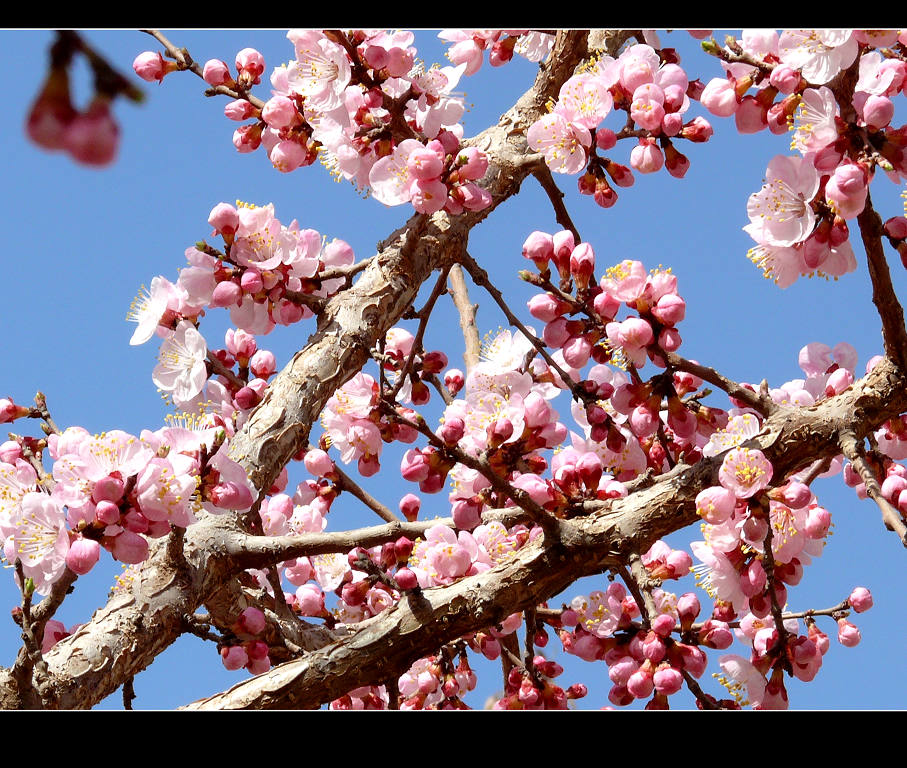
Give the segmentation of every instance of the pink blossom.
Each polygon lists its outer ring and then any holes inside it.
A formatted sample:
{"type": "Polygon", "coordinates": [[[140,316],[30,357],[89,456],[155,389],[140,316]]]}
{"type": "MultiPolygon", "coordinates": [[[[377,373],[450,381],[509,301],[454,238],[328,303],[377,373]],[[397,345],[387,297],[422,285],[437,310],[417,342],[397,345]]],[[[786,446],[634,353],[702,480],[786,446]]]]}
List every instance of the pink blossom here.
{"type": "Polygon", "coordinates": [[[700,97],[702,104],[713,114],[719,117],[728,117],[736,113],[739,105],[739,101],[735,92],[733,83],[726,78],[713,78],[705,87],[700,97]]]}
{"type": "Polygon", "coordinates": [[[819,176],[812,163],[804,159],[778,155],[770,162],[766,172],[766,183],[759,192],[750,196],[747,209],[751,223],[744,228],[757,243],[778,246],[790,246],[805,240],[813,230],[816,218],[810,204],[819,187],[819,176]]]}
{"type": "Polygon", "coordinates": [[[849,30],[789,30],[782,33],[779,42],[779,55],[782,62],[795,69],[800,69],[803,75],[809,82],[819,85],[827,83],[843,69],[849,66],[855,60],[858,50],[858,43],[849,30]]]}
{"type": "Polygon", "coordinates": [[[206,362],[207,348],[204,339],[191,323],[182,320],[174,332],[163,342],[159,355],[159,361],[152,374],[152,381],[163,391],[171,394],[177,402],[187,402],[201,392],[208,377],[206,362]]]}
{"type": "Polygon", "coordinates": [[[588,129],[571,122],[559,113],[553,112],[537,120],[527,131],[527,141],[531,149],[544,154],[546,163],[551,170],[561,173],[576,174],[586,165],[586,149],[591,143],[591,137],[588,129]]]}
{"type": "Polygon", "coordinates": [[[731,491],[739,498],[748,498],[754,495],[767,486],[771,479],[773,471],[772,465],[758,449],[735,448],[725,456],[719,471],[719,478],[721,485],[731,491]]]}

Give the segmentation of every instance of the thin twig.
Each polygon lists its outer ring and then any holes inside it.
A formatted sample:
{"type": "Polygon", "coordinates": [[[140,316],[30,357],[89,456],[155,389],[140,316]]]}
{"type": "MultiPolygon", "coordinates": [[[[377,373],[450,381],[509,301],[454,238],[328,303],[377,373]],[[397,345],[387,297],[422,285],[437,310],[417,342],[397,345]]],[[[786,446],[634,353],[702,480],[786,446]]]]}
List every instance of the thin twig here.
{"type": "Polygon", "coordinates": [[[711,368],[686,359],[673,352],[661,351],[660,353],[667,365],[675,369],[690,373],[720,388],[730,396],[744,403],[766,417],[778,410],[778,406],[767,395],[753,391],[728,378],[711,368]]]}
{"type": "Polygon", "coordinates": [[[211,351],[209,350],[206,357],[207,364],[211,371],[212,375],[216,374],[224,377],[232,385],[238,389],[245,387],[247,383],[240,378],[231,370],[224,365],[219,359],[212,355],[211,351]]]}
{"type": "Polygon", "coordinates": [[[396,383],[389,395],[389,400],[395,400],[404,382],[412,370],[412,366],[416,356],[422,349],[422,341],[428,321],[437,299],[444,293],[447,280],[448,268],[443,268],[430,295],[422,309],[417,314],[421,320],[406,362],[398,374],[396,383]]]}
{"type": "Polygon", "coordinates": [[[400,518],[390,509],[372,496],[360,486],[335,463],[333,470],[337,479],[333,481],[335,486],[341,491],[347,491],[350,493],[371,509],[380,517],[387,522],[391,523],[400,521],[400,518]]]}
{"type": "Polygon", "coordinates": [[[642,562],[641,557],[636,553],[632,553],[629,557],[629,572],[625,566],[618,567],[618,572],[642,611],[641,621],[644,628],[649,629],[651,622],[658,616],[658,611],[650,591],[650,578],[647,570],[642,562]]]}
{"type": "Polygon", "coordinates": [[[132,701],[135,700],[136,696],[134,689],[134,677],[131,676],[123,683],[122,694],[124,710],[133,710],[132,701]]]}
{"type": "MultiPolygon", "coordinates": [[[[180,69],[192,72],[204,81],[203,69],[198,63],[194,61],[186,48],[178,48],[165,37],[160,31],[152,29],[143,29],[142,31],[152,36],[165,47],[170,57],[176,61],[180,69]]],[[[244,99],[260,110],[266,104],[261,99],[245,91],[239,91],[222,85],[207,88],[207,93],[226,95],[234,99],[244,99]]]]}
{"type": "Polygon", "coordinates": [[[557,186],[550,170],[546,164],[541,164],[533,171],[533,175],[537,179],[549,198],[555,213],[556,220],[564,229],[568,230],[573,234],[575,243],[579,244],[582,240],[579,233],[570,216],[563,201],[565,195],[557,186]]]}

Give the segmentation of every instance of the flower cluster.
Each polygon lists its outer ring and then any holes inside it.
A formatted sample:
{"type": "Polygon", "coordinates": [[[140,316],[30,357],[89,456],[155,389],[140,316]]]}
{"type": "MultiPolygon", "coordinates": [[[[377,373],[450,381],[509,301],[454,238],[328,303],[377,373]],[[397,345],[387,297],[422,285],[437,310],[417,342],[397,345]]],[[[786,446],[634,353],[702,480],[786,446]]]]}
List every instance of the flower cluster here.
{"type": "Polygon", "coordinates": [[[625,49],[617,59],[604,55],[587,68],[565,82],[551,111],[532,125],[526,135],[530,148],[542,153],[548,166],[554,171],[574,175],[586,169],[578,184],[581,193],[591,195],[599,206],[607,208],[615,204],[618,196],[613,186],[628,187],[635,182],[630,168],[596,153],[613,149],[620,138],[635,136],[639,141],[630,154],[630,166],[641,174],[653,173],[665,168],[673,177],[682,178],[689,168],[690,160],[675,147],[675,139],[706,142],[712,134],[711,126],[701,116],[684,123],[684,116],[697,92],[671,50],[658,50],[648,44],[636,44],[625,49]],[[624,129],[619,134],[600,125],[612,111],[625,111],[632,130],[624,129]]]}
{"type": "MultiPolygon", "coordinates": [[[[453,92],[468,65],[427,69],[417,59],[412,32],[291,30],[287,36],[295,48],[295,60],[274,69],[270,78],[273,94],[264,104],[248,95],[251,88],[260,82],[266,66],[261,53],[249,47],[236,54],[235,76],[224,61],[213,59],[205,63],[203,77],[210,85],[230,88],[240,96],[225,107],[226,118],[245,123],[234,132],[233,143],[239,152],[250,153],[263,145],[273,166],[284,174],[312,164],[319,156],[335,177],[351,181],[360,189],[370,188],[374,197],[389,206],[410,202],[419,213],[433,213],[443,209],[453,214],[483,209],[492,203],[489,194],[475,183],[484,176],[488,163],[483,153],[473,148],[461,150],[463,98],[453,92]]],[[[148,51],[137,58],[134,67],[141,78],[159,81],[177,66],[148,51]]],[[[541,53],[545,41],[527,41],[529,51],[541,53]]]]}
{"type": "Polygon", "coordinates": [[[793,30],[783,31],[749,30],[732,46],[721,50],[713,41],[704,45],[707,51],[722,58],[727,77],[712,79],[704,88],[700,101],[716,116],[734,116],[740,133],[754,133],[767,128],[778,135],[793,130],[791,148],[800,152],[801,157],[776,156],[768,166],[764,187],[749,198],[747,233],[757,242],[748,257],[782,288],[790,286],[799,276],[816,274],[836,278],[857,269],[846,222],[862,213],[876,166],[881,167],[894,181],[907,176],[907,158],[903,151],[902,128],[893,127],[894,97],[903,92],[907,66],[886,46],[898,43],[899,31],[841,30],[793,30]],[[859,55],[858,78],[852,96],[842,103],[827,85],[839,72],[853,65],[859,55]]]}

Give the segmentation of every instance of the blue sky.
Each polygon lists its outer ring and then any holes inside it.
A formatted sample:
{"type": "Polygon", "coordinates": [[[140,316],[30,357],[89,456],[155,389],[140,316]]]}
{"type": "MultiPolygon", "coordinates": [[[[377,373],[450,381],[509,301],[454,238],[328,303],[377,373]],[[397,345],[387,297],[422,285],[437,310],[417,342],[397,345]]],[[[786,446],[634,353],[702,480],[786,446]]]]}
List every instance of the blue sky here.
{"type": "MultiPolygon", "coordinates": [[[[230,140],[236,125],[223,117],[224,97],[206,99],[202,81],[188,73],[173,73],[161,85],[140,83],[147,96],[145,105],[116,104],[123,140],[116,163],[101,171],[78,166],[64,155],[47,153],[26,141],[22,124],[43,79],[51,31],[4,31],[0,34],[7,61],[17,63],[8,91],[10,114],[0,129],[3,176],[2,209],[7,246],[1,285],[0,357],[3,361],[0,394],[26,404],[40,388],[59,426],[82,425],[90,431],[157,429],[167,411],[150,379],[158,344],[129,347],[133,325],[123,321],[132,299],[158,273],[175,280],[185,248],[210,235],[207,214],[218,201],[274,202],[278,217],[348,241],[361,259],[412,213],[363,198],[350,185],[333,183],[319,164],[284,176],[273,170],[263,152],[239,156],[230,140]]],[[[638,178],[609,211],[576,194],[576,177],[557,176],[580,234],[594,246],[599,267],[629,258],[673,268],[688,306],[680,352],[740,380],[778,385],[803,375],[796,363],[799,349],[811,341],[852,343],[860,353],[859,372],[881,348],[880,328],[860,247],[855,246],[859,269],[835,282],[802,279],[784,292],[765,279],[744,255],[752,242],[745,232],[747,196],[759,189],[767,163],[775,154],[790,154],[788,136],[738,136],[732,121],[708,117],[716,132],[710,143],[681,147],[693,164],[684,180],[662,173],[638,178]]],[[[877,606],[855,619],[864,641],[852,650],[837,645],[831,620],[819,621],[833,641],[817,679],[809,684],[790,681],[791,706],[797,708],[890,708],[902,706],[907,606],[895,575],[903,572],[904,553],[895,536],[883,529],[877,508],[834,478],[814,486],[836,525],[826,550],[789,594],[792,610],[832,606],[859,584],[872,589],[877,606]]],[[[525,266],[519,248],[532,229],[559,229],[543,192],[528,178],[522,191],[471,233],[469,249],[526,320],[525,301],[533,294],[515,276],[525,266]]],[[[227,687],[247,674],[224,671],[212,645],[187,636],[136,678],[137,708],[171,708],[227,687]]],[[[463,120],[469,136],[495,121],[531,83],[536,65],[518,60],[498,70],[488,66],[460,83],[470,109],[463,120]]],[[[198,62],[217,57],[231,63],[237,51],[249,45],[262,51],[269,69],[290,59],[294,49],[281,32],[166,31],[173,43],[186,46],[198,62]]],[[[57,616],[68,625],[86,620],[102,604],[119,566],[106,557],[90,575],[81,579],[57,616]]],[[[88,32],[85,37],[125,73],[138,52],[156,49],[153,39],[136,31],[88,32]]],[[[607,705],[607,669],[559,655],[567,669],[562,683],[585,682],[591,691],[581,708],[607,705]]],[[[686,32],[662,36],[662,44],[676,46],[689,75],[705,82],[722,72],[686,32]]],[[[425,347],[446,350],[452,365],[463,365],[455,315],[445,299],[425,347]]],[[[304,322],[258,340],[284,364],[314,328],[304,322]]],[[[362,484],[390,505],[411,488],[401,480],[390,452],[383,473],[362,484]]],[[[883,219],[903,213],[899,187],[879,177],[870,190],[883,219]]],[[[332,512],[331,527],[353,527],[376,522],[343,497],[332,512]]],[[[481,333],[507,324],[489,298],[472,289],[481,333]]],[[[222,346],[227,314],[212,310],[200,328],[211,345],[222,346]]],[[[431,33],[418,33],[416,44],[424,61],[444,63],[442,43],[431,33]]],[[[12,663],[18,644],[18,630],[11,622],[0,634],[0,664],[12,663]]],[[[0,582],[0,596],[9,610],[19,600],[9,571],[0,582]]],[[[477,707],[500,686],[498,676],[489,674],[471,703],[477,707]]],[[[449,513],[444,494],[422,500],[430,515],[449,513]]],[[[578,585],[561,599],[602,587],[604,577],[578,585]]],[[[82,104],[90,95],[84,68],[74,94],[82,104]]],[[[896,286],[904,296],[905,275],[895,256],[892,265],[896,286]]],[[[612,159],[627,163],[631,145],[611,151],[612,159]]],[[[693,529],[671,540],[676,545],[699,537],[693,529]]],[[[706,674],[700,682],[713,694],[722,691],[706,674]]],[[[689,576],[675,586],[678,593],[695,588],[689,576]]],[[[100,706],[120,709],[118,693],[100,706]]],[[[691,698],[679,694],[675,705],[690,706],[691,698]]],[[[556,406],[566,416],[569,404],[563,397],[556,406]]],[[[695,103],[688,116],[706,113],[695,103]]]]}

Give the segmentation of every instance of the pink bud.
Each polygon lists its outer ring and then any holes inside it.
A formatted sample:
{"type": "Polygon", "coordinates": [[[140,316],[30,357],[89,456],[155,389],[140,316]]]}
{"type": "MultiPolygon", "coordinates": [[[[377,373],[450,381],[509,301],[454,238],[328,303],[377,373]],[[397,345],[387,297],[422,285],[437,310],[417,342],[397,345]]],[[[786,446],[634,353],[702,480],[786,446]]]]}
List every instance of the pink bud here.
{"type": "Polygon", "coordinates": [[[885,233],[890,237],[897,239],[903,239],[907,238],[907,217],[901,216],[893,217],[886,221],[884,225],[885,233]]]}
{"type": "Polygon", "coordinates": [[[445,385],[451,394],[455,394],[461,390],[465,382],[464,375],[460,369],[449,369],[445,374],[444,381],[445,385]]]}
{"type": "Polygon", "coordinates": [[[66,556],[66,565],[70,570],[79,575],[83,575],[88,573],[98,561],[100,556],[100,546],[98,542],[94,540],[84,538],[80,536],[71,543],[70,548],[66,556]]]}
{"type": "Polygon", "coordinates": [[[860,613],[867,611],[873,606],[873,599],[869,590],[863,587],[855,587],[847,600],[855,612],[860,613]]]}
{"type": "Polygon", "coordinates": [[[241,646],[229,646],[221,648],[222,663],[227,670],[233,671],[241,669],[249,663],[248,655],[245,649],[241,646]]]}
{"type": "Polygon", "coordinates": [[[876,129],[881,129],[888,125],[891,121],[894,115],[894,104],[888,96],[871,94],[868,97],[863,107],[863,117],[867,126],[876,129]]]}
{"type": "Polygon", "coordinates": [[[664,155],[654,141],[649,139],[640,139],[638,145],[631,150],[630,163],[632,167],[641,173],[645,174],[657,172],[664,166],[664,155]]]}
{"type": "Polygon", "coordinates": [[[257,635],[264,631],[266,624],[265,617],[262,611],[254,606],[250,606],[245,609],[240,616],[239,622],[241,631],[253,635],[257,635]]]}
{"type": "Polygon", "coordinates": [[[801,77],[799,72],[787,65],[779,64],[772,71],[770,75],[770,84],[776,88],[782,93],[788,95],[794,93],[797,89],[799,85],[801,77]]]}
{"type": "Polygon", "coordinates": [[[318,449],[312,449],[305,454],[304,461],[307,471],[317,477],[326,477],[335,471],[334,463],[325,451],[318,449]]]}
{"type": "Polygon", "coordinates": [[[417,519],[421,504],[419,497],[414,494],[409,493],[402,497],[399,503],[399,507],[404,516],[410,523],[417,519]]]}
{"type": "Polygon", "coordinates": [[[683,678],[681,672],[672,667],[665,667],[657,670],[653,677],[653,682],[656,690],[663,695],[671,695],[679,691],[683,683],[683,678]]]}
{"type": "Polygon", "coordinates": [[[133,68],[137,75],[144,80],[151,82],[156,81],[161,83],[165,75],[176,70],[177,66],[176,61],[165,61],[159,52],[147,52],[140,53],[133,62],[133,68]]]}
{"type": "Polygon", "coordinates": [[[142,562],[148,557],[149,548],[147,540],[142,536],[125,529],[120,535],[116,536],[113,541],[112,553],[114,558],[122,562],[129,564],[134,564],[142,562]]]}
{"type": "Polygon", "coordinates": [[[454,524],[458,529],[471,531],[482,523],[481,515],[482,505],[477,496],[470,499],[458,499],[452,503],[451,510],[454,524]]]}
{"type": "Polygon", "coordinates": [[[249,84],[258,84],[260,81],[260,77],[265,68],[265,62],[261,53],[252,48],[245,48],[236,55],[235,65],[241,77],[244,73],[249,79],[249,84]]]}
{"type": "Polygon", "coordinates": [[[288,97],[278,94],[269,99],[262,108],[261,117],[268,125],[277,130],[287,128],[295,124],[299,118],[299,114],[293,101],[288,97]]]}
{"type": "Polygon", "coordinates": [[[209,500],[216,506],[223,509],[239,510],[248,508],[255,502],[251,492],[245,485],[241,485],[231,481],[218,484],[209,490],[209,500]]]}
{"type": "Polygon", "coordinates": [[[231,87],[236,84],[231,75],[227,64],[221,60],[211,59],[206,62],[203,69],[203,79],[211,86],[225,85],[231,87]]]}
{"type": "Polygon", "coordinates": [[[448,419],[442,424],[437,433],[439,438],[447,445],[452,446],[456,445],[463,437],[465,433],[465,423],[462,418],[453,417],[448,419]]]}
{"type": "Polygon", "coordinates": [[[759,132],[768,126],[767,115],[767,109],[760,104],[754,96],[746,96],[741,101],[735,114],[736,127],[739,133],[744,134],[750,134],[759,132]]]}
{"type": "Polygon", "coordinates": [[[836,168],[826,185],[826,199],[833,211],[845,219],[851,218],[858,215],[864,208],[867,192],[867,185],[866,176],[862,168],[854,163],[844,163],[836,168]]]}
{"type": "Polygon", "coordinates": [[[418,580],[416,574],[408,568],[399,568],[395,575],[395,580],[400,589],[405,590],[412,590],[418,587],[418,580]]]}
{"type": "Polygon", "coordinates": [[[222,307],[228,307],[238,305],[242,297],[242,290],[239,285],[229,280],[220,282],[215,286],[210,304],[213,308],[222,307]]]}
{"type": "Polygon", "coordinates": [[[846,647],[853,647],[859,644],[861,637],[861,633],[857,627],[842,617],[838,622],[838,639],[841,644],[846,647]]]}
{"type": "Polygon", "coordinates": [[[700,101],[707,110],[718,117],[729,117],[737,111],[738,103],[733,84],[727,78],[713,78],[705,87],[700,97],[700,101]]]}
{"type": "Polygon", "coordinates": [[[817,506],[809,509],[807,516],[806,528],[805,528],[807,535],[814,539],[819,539],[825,536],[831,524],[831,516],[827,509],[817,506]]]}
{"type": "Polygon", "coordinates": [[[551,235],[539,231],[535,231],[529,235],[522,247],[523,256],[534,261],[539,269],[545,269],[554,252],[553,240],[551,235]]]}

